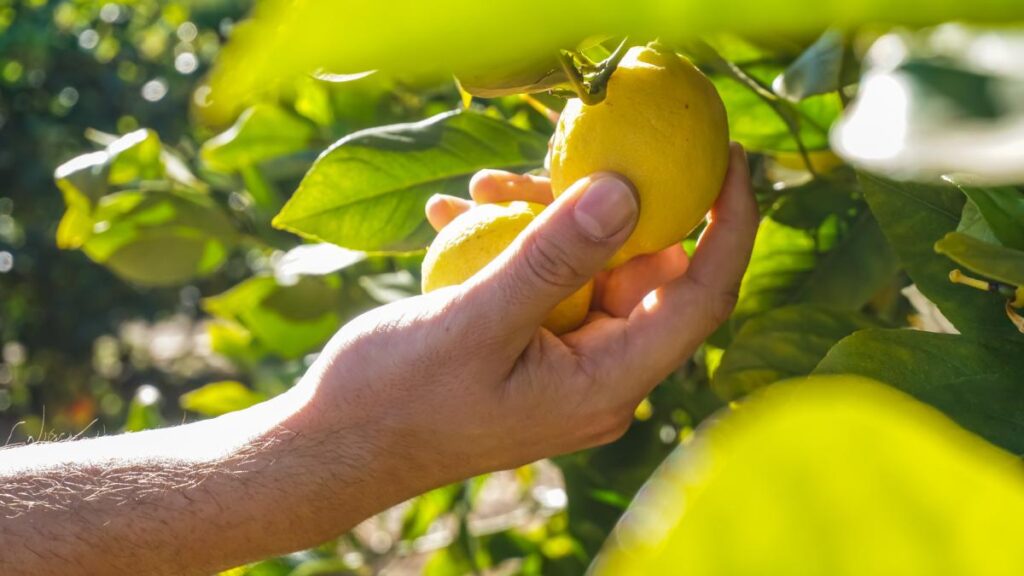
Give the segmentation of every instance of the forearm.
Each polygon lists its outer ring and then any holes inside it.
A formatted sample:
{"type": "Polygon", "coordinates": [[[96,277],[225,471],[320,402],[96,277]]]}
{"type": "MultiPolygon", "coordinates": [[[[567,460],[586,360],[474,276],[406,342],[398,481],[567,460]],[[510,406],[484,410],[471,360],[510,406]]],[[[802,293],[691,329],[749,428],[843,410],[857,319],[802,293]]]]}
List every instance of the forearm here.
{"type": "Polygon", "coordinates": [[[381,460],[373,451],[378,442],[365,435],[374,433],[359,423],[356,415],[349,424],[341,413],[335,426],[352,426],[352,433],[319,434],[323,425],[309,421],[311,397],[298,391],[226,417],[174,428],[91,440],[36,445],[0,451],[0,574],[208,574],[227,567],[317,544],[405,495],[393,491],[381,492],[381,483],[372,481],[381,460]]]}

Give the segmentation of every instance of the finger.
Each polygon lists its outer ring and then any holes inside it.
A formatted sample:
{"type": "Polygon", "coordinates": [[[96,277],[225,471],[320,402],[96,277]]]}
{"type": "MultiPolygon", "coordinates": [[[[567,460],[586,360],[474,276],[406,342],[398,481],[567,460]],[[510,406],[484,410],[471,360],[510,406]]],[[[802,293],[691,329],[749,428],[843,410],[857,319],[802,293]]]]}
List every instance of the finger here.
{"type": "Polygon", "coordinates": [[[467,200],[449,195],[436,194],[428,200],[425,208],[427,220],[436,231],[440,231],[444,227],[452,220],[459,215],[472,207],[473,203],[467,200]]]}
{"type": "Polygon", "coordinates": [[[561,301],[575,292],[600,271],[633,230],[639,210],[637,198],[631,186],[619,176],[606,173],[585,178],[577,182],[530,224],[511,246],[473,278],[466,287],[465,298],[483,314],[499,315],[495,322],[522,336],[532,336],[547,314],[561,301]]]}
{"type": "Polygon", "coordinates": [[[731,147],[730,166],[721,192],[712,210],[710,223],[703,233],[686,273],[670,283],[649,293],[620,326],[620,331],[604,338],[581,341],[583,356],[598,364],[591,369],[636,381],[639,388],[625,391],[638,400],[696,350],[697,346],[727,319],[736,301],[738,288],[749,259],[759,221],[759,214],[750,184],[745,154],[737,144],[731,147]]]}
{"type": "Polygon", "coordinates": [[[595,308],[602,310],[614,317],[626,318],[649,292],[683,275],[689,264],[689,259],[681,244],[675,244],[657,253],[635,257],[622,266],[612,270],[597,284],[595,294],[595,308]]]}
{"type": "Polygon", "coordinates": [[[498,170],[481,170],[472,177],[469,187],[471,197],[478,203],[499,203],[519,200],[544,204],[550,204],[553,198],[549,179],[544,177],[525,174],[519,174],[498,170]]]}

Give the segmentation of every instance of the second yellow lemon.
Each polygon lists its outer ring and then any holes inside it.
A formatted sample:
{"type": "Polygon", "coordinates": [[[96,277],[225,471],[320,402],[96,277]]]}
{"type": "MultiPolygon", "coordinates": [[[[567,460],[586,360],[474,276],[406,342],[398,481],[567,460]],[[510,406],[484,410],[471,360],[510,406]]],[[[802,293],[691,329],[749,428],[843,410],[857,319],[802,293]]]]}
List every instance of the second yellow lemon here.
{"type": "Polygon", "coordinates": [[[612,171],[626,176],[636,187],[640,201],[640,214],[634,233],[609,264],[614,267],[635,256],[658,251],[682,240],[700,223],[718,195],[728,166],[728,130],[725,108],[712,83],[688,61],[673,52],[649,47],[634,47],[627,52],[609,80],[606,98],[598,104],[586,105],[578,99],[570,99],[561,115],[552,144],[550,166],[553,193],[558,196],[579,179],[598,171],[612,171]]]}
{"type": "MultiPolygon", "coordinates": [[[[519,201],[501,204],[483,204],[475,206],[457,217],[441,230],[427,252],[422,265],[422,288],[424,293],[465,282],[499,255],[544,209],[543,205],[519,201]]],[[[544,322],[544,326],[556,334],[568,332],[580,326],[588,313],[592,294],[593,282],[588,282],[585,286],[555,307],[544,322]]]]}

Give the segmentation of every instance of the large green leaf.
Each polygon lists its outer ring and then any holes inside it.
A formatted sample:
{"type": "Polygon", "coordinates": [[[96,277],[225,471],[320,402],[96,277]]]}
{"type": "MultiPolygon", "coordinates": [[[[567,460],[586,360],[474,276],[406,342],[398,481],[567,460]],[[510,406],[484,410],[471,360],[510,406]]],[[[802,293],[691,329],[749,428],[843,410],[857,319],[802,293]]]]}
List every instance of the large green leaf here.
{"type": "MultiPolygon", "coordinates": [[[[203,306],[206,311],[219,318],[237,323],[262,348],[284,358],[299,357],[323,345],[338,328],[343,321],[338,278],[330,276],[301,276],[291,285],[281,285],[272,277],[259,276],[247,279],[226,292],[203,300],[203,306]]],[[[218,326],[222,340],[233,334],[218,326]]],[[[234,339],[244,338],[244,333],[234,333],[234,339]]]]}
{"type": "Polygon", "coordinates": [[[204,143],[200,150],[200,156],[207,165],[217,170],[228,172],[237,171],[263,161],[305,150],[316,132],[312,124],[272,104],[260,103],[244,111],[231,128],[204,143]]]}
{"type": "Polygon", "coordinates": [[[935,242],[956,229],[960,220],[965,200],[963,194],[954,187],[901,183],[862,173],[861,178],[865,196],[892,247],[902,262],[907,272],[922,293],[933,302],[961,333],[987,338],[1009,338],[1024,342],[1024,337],[1006,320],[1002,300],[951,283],[947,277],[954,266],[945,256],[936,253],[933,248],[935,242]]]}
{"type": "Polygon", "coordinates": [[[91,259],[108,267],[120,276],[138,284],[156,286],[173,285],[214,272],[224,261],[238,237],[232,222],[208,196],[193,193],[183,194],[129,191],[109,194],[101,198],[91,215],[92,231],[81,248],[91,259]]]}
{"type": "Polygon", "coordinates": [[[839,310],[856,310],[862,307],[879,288],[892,277],[897,268],[897,263],[874,219],[868,211],[862,210],[860,214],[851,218],[848,214],[838,214],[826,219],[816,230],[803,230],[783,225],[770,218],[763,219],[756,239],[750,264],[742,282],[738,302],[729,326],[735,331],[750,317],[762,312],[789,304],[804,303],[817,304],[839,310]]]}
{"type": "Polygon", "coordinates": [[[838,311],[805,304],[771,310],[752,319],[746,323],[728,347],[714,376],[712,386],[723,398],[733,398],[750,392],[762,386],[782,379],[810,374],[835,343],[857,330],[878,326],[877,322],[857,312],[838,311]]]}
{"type": "Polygon", "coordinates": [[[694,441],[678,448],[638,495],[590,572],[598,576],[729,575],[861,576],[879,574],[909,576],[992,576],[1024,573],[1024,549],[1018,540],[1024,525],[1024,473],[1019,460],[964,431],[939,413],[892,389],[864,379],[848,377],[816,377],[770,387],[697,435],[694,441]]]}
{"type": "Polygon", "coordinates": [[[905,0],[898,2],[849,2],[837,4],[811,0],[721,0],[712,7],[699,0],[618,2],[585,0],[520,0],[513,10],[501,3],[458,0],[391,0],[384,11],[378,3],[329,0],[296,2],[280,0],[258,3],[255,19],[236,27],[212,74],[209,106],[227,106],[256,92],[276,90],[283,81],[321,69],[344,74],[380,69],[390,73],[438,74],[470,70],[490,70],[540,58],[595,34],[629,34],[638,39],[660,38],[671,41],[713,32],[730,31],[770,38],[788,33],[815,34],[829,26],[845,28],[862,23],[879,21],[919,25],[954,20],[985,20],[1002,23],[1024,14],[1018,0],[979,0],[972,2],[935,2],[927,0],[905,0]]]}
{"type": "Polygon", "coordinates": [[[946,255],[954,261],[985,277],[1015,286],[1024,286],[1024,252],[982,241],[960,232],[951,232],[934,244],[936,252],[946,255]]]}
{"type": "Polygon", "coordinates": [[[873,330],[860,331],[840,341],[827,355],[815,370],[816,374],[854,373],[884,381],[940,409],[963,426],[1017,454],[1024,453],[1024,379],[1024,357],[1018,344],[981,341],[958,335],[938,334],[907,330],[873,330]]]}
{"type": "Polygon", "coordinates": [[[358,132],[342,139],[321,155],[301,183],[294,195],[274,220],[275,226],[316,240],[335,243],[346,248],[371,251],[423,248],[431,237],[423,212],[424,203],[433,193],[463,194],[467,178],[482,168],[528,169],[540,165],[546,152],[546,139],[542,135],[518,129],[505,122],[473,112],[448,112],[417,123],[388,126],[358,132]]]}

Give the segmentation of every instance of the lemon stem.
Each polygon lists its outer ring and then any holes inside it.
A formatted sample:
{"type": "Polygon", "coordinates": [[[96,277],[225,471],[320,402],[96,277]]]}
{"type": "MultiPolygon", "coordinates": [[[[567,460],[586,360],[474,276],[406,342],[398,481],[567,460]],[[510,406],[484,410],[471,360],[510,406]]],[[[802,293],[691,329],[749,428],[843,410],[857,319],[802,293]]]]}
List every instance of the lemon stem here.
{"type": "Polygon", "coordinates": [[[629,47],[627,36],[619,44],[609,57],[596,65],[596,71],[588,81],[582,73],[573,53],[565,50],[559,51],[559,62],[572,88],[580,99],[587,105],[594,105],[603,101],[607,92],[607,84],[629,47]]]}

